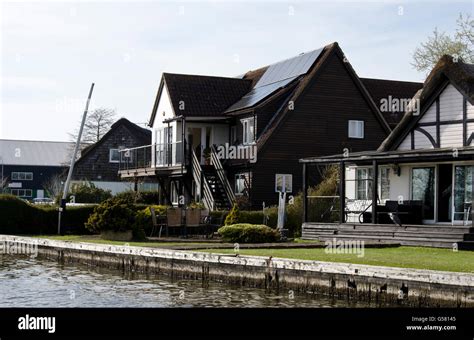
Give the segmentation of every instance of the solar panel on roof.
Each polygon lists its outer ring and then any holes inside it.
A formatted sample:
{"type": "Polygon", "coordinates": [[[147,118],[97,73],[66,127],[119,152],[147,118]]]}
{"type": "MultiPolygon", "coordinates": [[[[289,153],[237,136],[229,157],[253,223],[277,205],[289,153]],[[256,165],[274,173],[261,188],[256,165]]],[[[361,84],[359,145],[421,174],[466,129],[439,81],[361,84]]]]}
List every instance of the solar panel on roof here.
{"type": "Polygon", "coordinates": [[[293,78],[306,73],[321,53],[323,49],[318,49],[298,56],[293,58],[282,61],[269,66],[269,67],[257,83],[255,88],[266,85],[286,79],[293,78]]]}
{"type": "Polygon", "coordinates": [[[243,97],[236,103],[227,109],[226,112],[228,112],[244,108],[249,107],[254,105],[274,92],[279,89],[290,83],[290,82],[296,78],[295,77],[289,78],[281,81],[258,87],[253,89],[243,97]]]}
{"type": "Polygon", "coordinates": [[[285,86],[298,77],[306,73],[314,63],[324,49],[323,48],[316,50],[270,65],[252,90],[225,111],[229,112],[253,106],[279,89],[285,86]]]}

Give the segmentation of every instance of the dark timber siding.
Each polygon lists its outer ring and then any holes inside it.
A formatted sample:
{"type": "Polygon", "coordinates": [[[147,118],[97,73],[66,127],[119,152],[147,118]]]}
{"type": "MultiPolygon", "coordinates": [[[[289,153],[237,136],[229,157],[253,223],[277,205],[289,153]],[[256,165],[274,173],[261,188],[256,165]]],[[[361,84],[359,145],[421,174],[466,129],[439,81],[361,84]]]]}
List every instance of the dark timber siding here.
{"type": "Polygon", "coordinates": [[[125,124],[121,124],[113,129],[110,134],[105,135],[98,146],[86,153],[76,164],[73,176],[73,180],[106,181],[121,181],[118,175],[119,163],[113,163],[109,162],[109,150],[121,147],[126,148],[130,148],[147,145],[151,144],[151,133],[149,138],[146,138],[131,129],[125,124]]]}
{"type": "Polygon", "coordinates": [[[253,174],[252,205],[256,208],[260,208],[263,200],[268,204],[276,204],[277,196],[274,192],[274,185],[275,173],[286,173],[293,174],[293,184],[294,194],[301,190],[301,178],[302,168],[298,161],[300,158],[313,156],[328,155],[342,153],[344,148],[355,151],[375,150],[387,135],[384,129],[346,69],[339,55],[333,54],[317,75],[308,85],[304,93],[297,99],[294,110],[287,115],[267,142],[263,149],[258,155],[258,162],[254,165],[253,174]],[[349,119],[365,121],[365,139],[348,139],[348,123],[349,119]]]}
{"type": "MultiPolygon", "coordinates": [[[[48,195],[43,185],[52,177],[56,175],[63,175],[67,169],[67,167],[55,166],[37,166],[15,165],[4,165],[3,170],[3,174],[4,178],[7,178],[7,183],[21,183],[21,188],[11,188],[14,189],[32,189],[32,197],[25,197],[28,199],[32,199],[37,197],[37,190],[44,190],[45,197],[49,196],[48,195]],[[12,180],[11,177],[12,172],[33,172],[33,180],[12,180]]],[[[6,189],[7,192],[10,189],[6,189]]]]}

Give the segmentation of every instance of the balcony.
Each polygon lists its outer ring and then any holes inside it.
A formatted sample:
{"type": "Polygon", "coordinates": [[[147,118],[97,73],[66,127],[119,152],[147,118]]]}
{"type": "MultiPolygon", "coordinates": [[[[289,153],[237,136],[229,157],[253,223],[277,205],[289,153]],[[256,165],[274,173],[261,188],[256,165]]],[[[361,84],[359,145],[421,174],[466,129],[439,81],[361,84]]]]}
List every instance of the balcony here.
{"type": "Polygon", "coordinates": [[[186,166],[187,162],[184,156],[187,153],[183,149],[183,142],[179,142],[163,144],[155,144],[120,150],[119,174],[122,178],[133,177],[138,177],[153,176],[159,174],[177,174],[186,172],[186,166]]]}

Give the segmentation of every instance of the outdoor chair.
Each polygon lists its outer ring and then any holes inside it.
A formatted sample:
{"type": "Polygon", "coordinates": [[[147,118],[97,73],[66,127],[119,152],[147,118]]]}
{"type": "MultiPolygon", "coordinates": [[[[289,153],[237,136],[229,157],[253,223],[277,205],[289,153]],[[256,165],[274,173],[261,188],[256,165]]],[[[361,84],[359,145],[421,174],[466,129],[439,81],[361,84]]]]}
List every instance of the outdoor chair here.
{"type": "Polygon", "coordinates": [[[153,236],[157,228],[159,227],[159,232],[158,237],[161,238],[162,229],[166,226],[166,216],[162,215],[157,215],[155,210],[153,207],[149,207],[150,210],[152,221],[153,226],[149,237],[153,236]]]}
{"type": "Polygon", "coordinates": [[[188,208],[185,212],[185,220],[186,222],[184,228],[184,236],[187,237],[187,228],[197,228],[201,227],[201,209],[192,208],[188,208]]]}
{"type": "Polygon", "coordinates": [[[183,229],[182,231],[183,226],[182,219],[182,209],[178,207],[167,208],[166,223],[166,236],[170,235],[169,234],[169,228],[180,228],[181,230],[181,234],[183,234],[183,229]]]}

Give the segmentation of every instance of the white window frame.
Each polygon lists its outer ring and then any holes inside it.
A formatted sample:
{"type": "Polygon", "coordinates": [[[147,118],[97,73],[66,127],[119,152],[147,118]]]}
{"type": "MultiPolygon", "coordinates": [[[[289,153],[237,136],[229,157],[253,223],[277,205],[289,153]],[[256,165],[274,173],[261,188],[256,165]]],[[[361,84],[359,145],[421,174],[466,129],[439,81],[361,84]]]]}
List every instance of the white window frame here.
{"type": "Polygon", "coordinates": [[[379,183],[380,191],[379,196],[381,200],[390,200],[390,175],[392,171],[391,167],[389,166],[381,166],[379,169],[379,183]],[[384,192],[383,187],[383,183],[384,173],[385,171],[386,179],[386,183],[388,192],[384,192]],[[383,196],[384,193],[389,196],[383,196]]]}
{"type": "Polygon", "coordinates": [[[257,121],[256,117],[251,117],[247,118],[241,119],[242,127],[242,132],[243,136],[242,143],[244,145],[250,145],[255,143],[256,139],[256,133],[257,121]]]}
{"type": "Polygon", "coordinates": [[[18,197],[24,197],[29,198],[27,197],[32,197],[33,195],[32,189],[10,189],[10,193],[18,197]]]}
{"type": "Polygon", "coordinates": [[[372,189],[370,184],[371,182],[373,186],[374,185],[373,180],[373,173],[371,177],[371,172],[373,172],[371,167],[357,167],[356,170],[355,177],[356,181],[355,190],[355,199],[358,200],[371,200],[372,198],[372,189]],[[359,192],[359,181],[361,181],[366,184],[365,185],[365,197],[360,197],[359,192]],[[359,171],[362,171],[360,170],[365,170],[365,177],[363,178],[359,178],[359,171]]]}
{"type": "Polygon", "coordinates": [[[109,151],[109,163],[119,163],[120,161],[120,148],[110,148],[109,151]],[[118,158],[117,160],[113,160],[112,157],[112,155],[114,151],[117,151],[118,153],[118,158]]]}
{"type": "Polygon", "coordinates": [[[33,179],[33,172],[12,172],[11,175],[11,180],[28,181],[32,181],[33,179]],[[30,178],[26,178],[28,177],[29,174],[30,176],[30,178]]]}
{"type": "Polygon", "coordinates": [[[172,181],[171,182],[170,186],[171,188],[170,197],[172,205],[176,207],[179,203],[179,194],[178,189],[176,185],[176,182],[172,181]]]}
{"type": "Polygon", "coordinates": [[[275,174],[275,192],[283,192],[283,188],[285,192],[290,193],[292,192],[293,176],[292,174],[275,174]],[[281,182],[281,190],[279,190],[279,186],[278,183],[281,182]]]}
{"type": "Polygon", "coordinates": [[[362,120],[349,120],[348,123],[348,136],[349,138],[360,139],[364,139],[365,135],[365,122],[362,120]]]}

